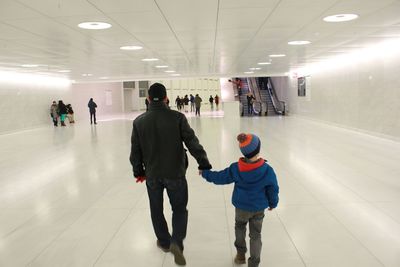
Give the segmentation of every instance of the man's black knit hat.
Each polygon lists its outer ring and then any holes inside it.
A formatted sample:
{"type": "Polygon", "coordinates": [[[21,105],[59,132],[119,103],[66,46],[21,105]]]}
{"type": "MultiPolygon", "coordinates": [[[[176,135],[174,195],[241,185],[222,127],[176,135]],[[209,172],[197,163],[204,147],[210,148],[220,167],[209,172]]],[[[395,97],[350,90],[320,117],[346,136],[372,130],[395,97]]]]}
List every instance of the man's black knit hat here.
{"type": "Polygon", "coordinates": [[[148,91],[148,93],[150,100],[155,101],[163,101],[166,96],[166,90],[165,86],[159,83],[155,83],[151,85],[148,91]]]}

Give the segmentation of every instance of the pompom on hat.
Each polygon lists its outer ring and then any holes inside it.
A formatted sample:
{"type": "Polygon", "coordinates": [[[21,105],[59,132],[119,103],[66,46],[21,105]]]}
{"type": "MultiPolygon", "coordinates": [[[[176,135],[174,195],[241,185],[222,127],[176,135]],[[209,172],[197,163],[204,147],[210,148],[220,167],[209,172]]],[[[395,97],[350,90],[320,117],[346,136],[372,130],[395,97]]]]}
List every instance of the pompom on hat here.
{"type": "Polygon", "coordinates": [[[248,134],[242,133],[237,136],[237,140],[239,141],[239,146],[242,153],[245,157],[249,159],[259,154],[260,150],[261,143],[259,137],[253,134],[248,134]]]}

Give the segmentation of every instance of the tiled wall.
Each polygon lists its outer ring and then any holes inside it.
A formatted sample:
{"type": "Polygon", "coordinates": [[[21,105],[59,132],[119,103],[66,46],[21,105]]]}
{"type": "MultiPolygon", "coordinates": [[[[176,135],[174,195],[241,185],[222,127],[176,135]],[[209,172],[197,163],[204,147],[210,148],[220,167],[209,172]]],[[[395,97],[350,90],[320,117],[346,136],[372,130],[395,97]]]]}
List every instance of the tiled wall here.
{"type": "Polygon", "coordinates": [[[52,124],[49,110],[53,100],[63,100],[68,102],[70,99],[70,89],[66,86],[31,84],[24,82],[25,83],[20,83],[16,80],[11,82],[0,81],[0,134],[22,130],[52,124]]]}
{"type": "Polygon", "coordinates": [[[297,97],[297,79],[290,79],[291,86],[289,98],[289,109],[291,113],[297,114],[339,125],[360,130],[374,134],[396,139],[400,139],[400,81],[399,77],[400,69],[400,56],[394,56],[390,58],[376,58],[358,63],[350,64],[344,67],[338,66],[336,68],[314,74],[309,77],[310,84],[306,86],[311,88],[311,92],[308,92],[308,97],[297,97]]]}

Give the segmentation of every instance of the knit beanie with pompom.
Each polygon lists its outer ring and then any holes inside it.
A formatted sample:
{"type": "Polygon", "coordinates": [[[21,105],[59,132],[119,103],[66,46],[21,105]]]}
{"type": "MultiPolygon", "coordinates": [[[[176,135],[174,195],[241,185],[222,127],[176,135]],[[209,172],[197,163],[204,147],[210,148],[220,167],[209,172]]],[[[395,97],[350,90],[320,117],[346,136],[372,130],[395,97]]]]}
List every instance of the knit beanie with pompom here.
{"type": "Polygon", "coordinates": [[[253,134],[248,134],[242,133],[237,136],[237,140],[239,141],[239,146],[242,153],[245,157],[249,159],[252,158],[257,155],[260,151],[260,147],[261,143],[259,137],[253,134]]]}

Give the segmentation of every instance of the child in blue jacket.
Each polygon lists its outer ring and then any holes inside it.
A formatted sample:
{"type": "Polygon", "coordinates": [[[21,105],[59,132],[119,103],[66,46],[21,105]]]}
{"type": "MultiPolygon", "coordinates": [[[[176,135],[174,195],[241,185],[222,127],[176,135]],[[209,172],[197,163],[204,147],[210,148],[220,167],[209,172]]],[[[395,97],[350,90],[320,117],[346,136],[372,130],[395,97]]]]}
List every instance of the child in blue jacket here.
{"type": "Polygon", "coordinates": [[[247,223],[249,223],[250,233],[250,255],[248,262],[248,267],[259,266],[262,243],[261,238],[261,232],[265,209],[271,210],[277,207],[279,199],[278,195],[279,189],[275,173],[272,167],[267,164],[265,160],[259,157],[260,147],[260,140],[255,134],[248,134],[240,133],[237,138],[240,149],[244,157],[240,158],[238,162],[233,163],[227,168],[219,172],[215,171],[205,170],[201,172],[202,176],[209,182],[219,185],[235,183],[232,199],[232,203],[235,207],[235,233],[236,239],[234,244],[237,250],[237,254],[234,260],[236,264],[245,264],[247,248],[245,239],[247,223]]]}

